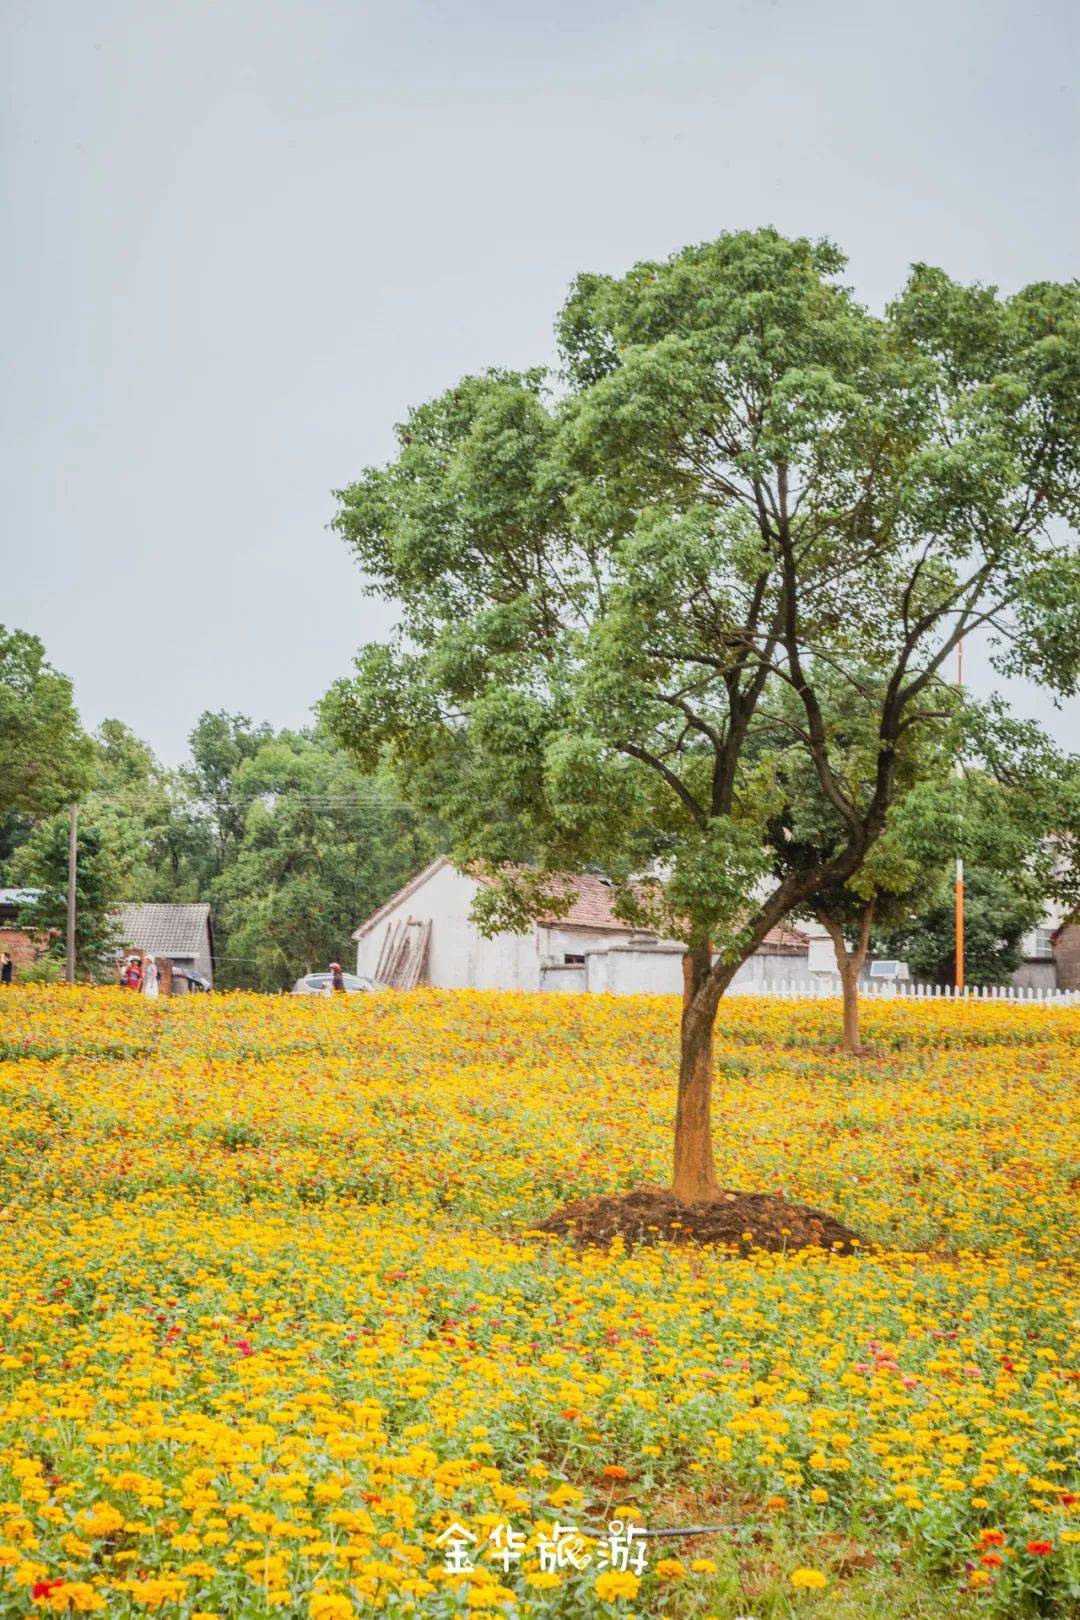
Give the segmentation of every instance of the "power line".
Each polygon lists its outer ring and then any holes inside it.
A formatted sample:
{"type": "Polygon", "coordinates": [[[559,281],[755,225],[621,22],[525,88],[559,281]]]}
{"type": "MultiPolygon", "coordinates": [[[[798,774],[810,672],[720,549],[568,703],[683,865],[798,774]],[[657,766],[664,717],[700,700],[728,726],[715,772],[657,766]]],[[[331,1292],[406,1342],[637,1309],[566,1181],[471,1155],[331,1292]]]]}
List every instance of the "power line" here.
{"type": "MultiPolygon", "coordinates": [[[[236,798],[208,800],[202,799],[190,801],[193,807],[211,811],[246,808],[270,800],[324,807],[350,806],[367,809],[375,813],[386,811],[402,811],[418,815],[426,813],[405,801],[377,800],[361,794],[301,794],[287,788],[274,788],[236,798]]],[[[90,789],[86,797],[105,804],[144,804],[148,796],[144,790],[132,789],[127,791],[108,793],[90,789]]]]}

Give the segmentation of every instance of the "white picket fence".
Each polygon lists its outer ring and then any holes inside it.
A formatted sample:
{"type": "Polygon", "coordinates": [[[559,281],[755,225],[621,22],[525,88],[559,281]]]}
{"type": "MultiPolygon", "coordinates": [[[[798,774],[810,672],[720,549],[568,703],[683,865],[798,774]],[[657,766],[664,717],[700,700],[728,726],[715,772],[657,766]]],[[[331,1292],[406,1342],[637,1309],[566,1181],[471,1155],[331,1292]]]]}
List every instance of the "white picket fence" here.
{"type": "MultiPolygon", "coordinates": [[[[859,998],[878,999],[942,999],[1010,1001],[1049,1006],[1080,1005],[1080,990],[1063,990],[1010,985],[969,987],[964,990],[910,981],[859,981],[859,998]]],[[[790,979],[764,980],[729,987],[727,995],[754,995],[787,999],[840,997],[841,985],[839,977],[824,974],[790,979]]]]}

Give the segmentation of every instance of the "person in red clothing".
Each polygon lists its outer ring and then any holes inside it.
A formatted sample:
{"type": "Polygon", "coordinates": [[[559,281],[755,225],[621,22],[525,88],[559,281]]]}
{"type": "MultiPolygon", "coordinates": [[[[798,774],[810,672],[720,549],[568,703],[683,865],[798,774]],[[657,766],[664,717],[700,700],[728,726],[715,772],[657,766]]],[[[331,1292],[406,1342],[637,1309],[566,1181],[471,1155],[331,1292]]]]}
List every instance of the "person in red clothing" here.
{"type": "Polygon", "coordinates": [[[143,978],[142,967],[139,959],[133,956],[128,958],[121,976],[121,982],[123,986],[134,991],[142,990],[143,978]]]}
{"type": "Polygon", "coordinates": [[[343,973],[339,963],[333,962],[330,965],[330,993],[340,992],[344,994],[345,986],[343,973]]]}

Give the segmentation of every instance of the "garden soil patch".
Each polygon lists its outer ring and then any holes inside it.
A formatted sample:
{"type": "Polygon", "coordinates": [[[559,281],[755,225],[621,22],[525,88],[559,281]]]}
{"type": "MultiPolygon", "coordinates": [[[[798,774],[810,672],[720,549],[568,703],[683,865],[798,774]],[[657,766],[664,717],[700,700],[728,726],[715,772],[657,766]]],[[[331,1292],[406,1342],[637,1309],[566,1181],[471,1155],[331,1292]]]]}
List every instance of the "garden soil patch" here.
{"type": "Polygon", "coordinates": [[[867,1241],[828,1214],[773,1195],[724,1190],[708,1201],[690,1204],[679,1201],[671,1191],[657,1187],[643,1187],[621,1195],[604,1195],[573,1201],[532,1228],[546,1234],[571,1237],[580,1245],[607,1247],[617,1235],[628,1245],[661,1241],[731,1247],[744,1255],[755,1249],[776,1252],[816,1247],[848,1255],[867,1241]]]}

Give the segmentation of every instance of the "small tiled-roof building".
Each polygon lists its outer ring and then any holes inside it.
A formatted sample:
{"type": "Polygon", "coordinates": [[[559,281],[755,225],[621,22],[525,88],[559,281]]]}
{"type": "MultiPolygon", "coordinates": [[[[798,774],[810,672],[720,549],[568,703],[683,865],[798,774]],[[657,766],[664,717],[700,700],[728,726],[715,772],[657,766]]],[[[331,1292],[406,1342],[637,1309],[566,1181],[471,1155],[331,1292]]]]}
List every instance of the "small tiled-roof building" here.
{"type": "MultiPolygon", "coordinates": [[[[672,992],[681,988],[683,944],[661,939],[615,916],[613,884],[596,874],[555,874],[546,879],[549,888],[570,900],[564,913],[538,919],[527,932],[483,938],[471,919],[472,904],[484,879],[456,869],[446,857],[438,857],[371,915],[355,930],[358,975],[385,982],[416,983],[411,975],[402,980],[386,970],[395,940],[411,930],[420,954],[419,981],[440,987],[521,990],[545,989],[672,992]]],[[[770,931],[746,976],[759,978],[775,959],[789,973],[791,958],[805,958],[809,942],[795,929],[783,928],[770,931]]],[[[403,946],[402,961],[410,954],[403,946]]]]}
{"type": "Polygon", "coordinates": [[[124,949],[148,954],[171,965],[173,993],[195,984],[212,988],[215,966],[213,924],[209,904],[202,902],[190,903],[146,903],[125,905],[117,911],[118,936],[124,949]]]}

